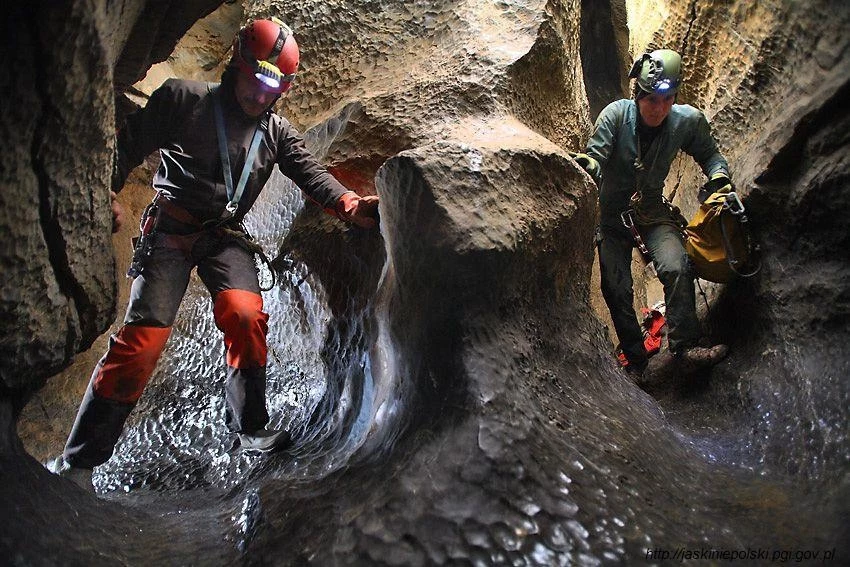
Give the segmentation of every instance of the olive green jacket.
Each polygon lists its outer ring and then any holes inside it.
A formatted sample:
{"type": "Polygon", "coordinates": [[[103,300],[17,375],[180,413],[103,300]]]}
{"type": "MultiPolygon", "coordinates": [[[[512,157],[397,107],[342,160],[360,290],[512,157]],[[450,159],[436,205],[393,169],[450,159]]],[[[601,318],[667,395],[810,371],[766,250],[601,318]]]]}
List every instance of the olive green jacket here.
{"type": "Polygon", "coordinates": [[[669,211],[662,201],[664,183],[674,159],[680,149],[693,157],[708,178],[719,171],[729,175],[728,163],[720,153],[712,136],[708,122],[701,111],[689,105],[674,104],[660,131],[646,153],[638,159],[638,137],[636,131],[638,112],[637,102],[630,99],[622,99],[605,106],[596,121],[594,132],[588,142],[586,152],[600,163],[601,179],[596,180],[599,187],[601,222],[603,226],[622,227],[620,214],[628,208],[631,196],[639,191],[641,195],[640,208],[641,216],[653,219],[669,218],[669,211]],[[641,162],[643,167],[636,167],[641,162]]]}

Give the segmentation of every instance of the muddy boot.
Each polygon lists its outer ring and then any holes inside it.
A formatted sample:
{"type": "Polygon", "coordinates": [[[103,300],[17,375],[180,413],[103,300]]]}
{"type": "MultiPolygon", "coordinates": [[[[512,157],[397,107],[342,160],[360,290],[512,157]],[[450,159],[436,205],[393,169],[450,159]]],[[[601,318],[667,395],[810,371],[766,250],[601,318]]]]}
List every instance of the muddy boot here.
{"type": "Polygon", "coordinates": [[[95,494],[92,478],[93,470],[84,468],[74,467],[65,461],[64,456],[60,456],[47,463],[46,468],[51,472],[69,480],[84,490],[93,494],[95,494]]]}
{"type": "Polygon", "coordinates": [[[268,453],[284,449],[290,446],[292,441],[290,433],[285,430],[276,430],[262,429],[250,434],[240,433],[238,435],[243,450],[250,451],[256,451],[268,453]]]}
{"type": "Polygon", "coordinates": [[[715,365],[727,356],[729,348],[726,345],[721,344],[708,347],[693,347],[686,349],[677,357],[685,370],[689,371],[693,371],[709,367],[715,365]]]}

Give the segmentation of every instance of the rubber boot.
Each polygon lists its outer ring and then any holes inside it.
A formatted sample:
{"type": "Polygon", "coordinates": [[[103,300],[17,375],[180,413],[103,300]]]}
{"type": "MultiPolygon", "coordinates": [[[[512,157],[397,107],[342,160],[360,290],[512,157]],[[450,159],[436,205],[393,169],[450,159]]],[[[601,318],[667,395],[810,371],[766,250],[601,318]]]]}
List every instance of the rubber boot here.
{"type": "Polygon", "coordinates": [[[291,436],[289,432],[285,430],[271,430],[265,428],[250,434],[244,433],[239,433],[238,435],[243,450],[250,451],[256,451],[265,453],[269,453],[287,448],[291,445],[291,436]]]}
{"type": "Polygon", "coordinates": [[[49,471],[71,481],[84,490],[92,494],[95,494],[92,478],[93,474],[93,469],[73,467],[65,461],[64,456],[59,456],[49,462],[46,467],[49,471]]]}

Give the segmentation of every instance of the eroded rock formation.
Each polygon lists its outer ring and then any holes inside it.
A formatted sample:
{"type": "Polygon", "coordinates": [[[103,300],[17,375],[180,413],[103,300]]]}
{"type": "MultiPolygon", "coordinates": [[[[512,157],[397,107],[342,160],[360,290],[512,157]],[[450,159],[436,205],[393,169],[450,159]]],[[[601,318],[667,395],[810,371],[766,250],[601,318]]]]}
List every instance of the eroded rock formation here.
{"type": "MultiPolygon", "coordinates": [[[[22,271],[20,287],[4,286],[4,337],[3,442],[0,500],[19,519],[2,527],[2,546],[26,562],[80,562],[251,564],[602,564],[646,560],[648,549],[831,549],[846,556],[847,456],[847,178],[848,10],[838,3],[671,3],[654,43],[683,51],[688,79],[682,99],[707,109],[750,209],[765,253],[760,278],[712,290],[711,330],[734,346],[731,359],[694,383],[655,382],[644,393],[617,371],[605,331],[591,308],[595,189],[565,153],[585,142],[593,107],[622,94],[624,54],[623,2],[400,2],[335,0],[249,5],[245,17],[278,15],[292,24],[302,47],[302,72],[281,110],[305,131],[310,146],[354,189],[381,194],[381,235],[346,229],[302,204],[295,188],[278,177],[258,203],[251,229],[267,249],[276,249],[280,282],[265,298],[272,317],[270,399],[276,420],[297,432],[296,449],[265,460],[240,454],[222,428],[218,343],[204,290],[191,285],[168,350],[114,457],[95,477],[102,499],[87,496],[20,451],[13,419],[29,393],[112,322],[115,300],[105,181],[112,114],[111,87],[130,84],[151,61],[165,57],[184,28],[213,6],[190,4],[152,39],[140,28],[144,14],[164,16],[176,7],[127,3],[105,10],[76,6],[67,22],[51,16],[48,30],[64,30],[82,46],[100,30],[102,51],[79,50],[77,66],[31,57],[31,68],[63,74],[59,85],[32,116],[4,110],[4,181],[16,190],[4,195],[4,269],[22,271]],[[67,161],[39,158],[60,142],[67,161]],[[82,123],[99,115],[94,134],[82,136],[82,123]],[[77,267],[83,252],[99,262],[77,267]]],[[[701,180],[685,160],[671,177],[686,212],[701,180]]],[[[35,76],[14,81],[8,65],[1,81],[34,101],[35,76]]],[[[38,33],[29,9],[15,8],[32,35],[38,33]]],[[[218,66],[227,37],[212,51],[208,72],[218,66]]],[[[24,33],[19,41],[55,48],[24,33]]],[[[225,19],[204,29],[232,29],[225,19]]]]}
{"type": "Polygon", "coordinates": [[[128,1],[101,7],[74,2],[35,3],[9,8],[4,14],[4,50],[0,82],[4,96],[2,151],[2,207],[4,214],[0,226],[3,241],[2,264],[4,279],[0,303],[3,410],[3,428],[8,430],[24,399],[96,339],[115,318],[116,284],[110,234],[111,225],[108,186],[115,124],[114,88],[124,88],[142,77],[151,63],[166,58],[184,31],[219,3],[210,1],[149,3],[128,1]]]}

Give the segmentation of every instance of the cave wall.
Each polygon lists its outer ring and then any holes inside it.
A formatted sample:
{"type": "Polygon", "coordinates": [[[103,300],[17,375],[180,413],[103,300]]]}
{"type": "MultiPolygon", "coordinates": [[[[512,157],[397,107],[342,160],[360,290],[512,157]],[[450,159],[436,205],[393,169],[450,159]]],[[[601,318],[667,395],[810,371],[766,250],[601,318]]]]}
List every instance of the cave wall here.
{"type": "MultiPolygon", "coordinates": [[[[123,321],[132,282],[125,274],[132,255],[132,240],[138,233],[138,219],[153,195],[151,179],[159,161],[158,154],[153,154],[131,174],[117,197],[125,212],[123,226],[112,236],[110,245],[114,255],[114,270],[117,286],[115,316],[108,328],[96,338],[89,348],[76,354],[68,366],[54,375],[39,389],[31,393],[18,421],[18,432],[28,452],[39,460],[45,461],[61,451],[93,368],[106,349],[110,333],[116,331],[123,321]]],[[[148,96],[169,77],[181,77],[216,82],[230,56],[231,40],[242,23],[243,9],[240,3],[225,3],[206,16],[193,23],[169,54],[161,55],[163,47],[156,42],[151,43],[156,34],[146,37],[139,45],[129,39],[123,57],[143,65],[162,58],[148,69],[118,63],[116,67],[126,74],[128,82],[137,79],[130,87],[122,86],[116,77],[116,97],[115,120],[120,122],[126,112],[146,103],[148,96]],[[154,45],[158,51],[155,57],[150,51],[154,45]]],[[[164,4],[155,8],[143,8],[164,17],[168,12],[164,4]]],[[[179,38],[169,36],[162,37],[159,42],[169,46],[179,38]]],[[[150,21],[147,16],[139,21],[150,21]]]]}
{"type": "MultiPolygon", "coordinates": [[[[748,209],[753,233],[762,253],[762,272],[755,278],[725,286],[709,286],[709,295],[717,300],[708,321],[718,337],[733,345],[733,359],[741,371],[737,381],[718,380],[711,392],[720,398],[733,400],[750,415],[749,440],[765,466],[836,487],[844,476],[840,455],[847,450],[846,409],[850,394],[846,378],[850,352],[841,346],[848,341],[848,279],[847,248],[848,220],[847,139],[845,134],[850,106],[849,7],[844,2],[818,1],[803,4],[778,2],[709,4],[698,2],[669,5],[669,15],[650,43],[652,48],[671,47],[683,53],[685,80],[679,99],[704,109],[730,166],[736,188],[748,209]]],[[[695,189],[703,176],[689,158],[684,157],[673,167],[666,192],[679,188],[676,201],[688,215],[696,209],[695,189]]]]}
{"type": "Polygon", "coordinates": [[[89,8],[68,3],[65,17],[56,12],[39,19],[35,8],[14,7],[4,18],[5,49],[1,83],[6,94],[19,103],[3,112],[3,229],[4,254],[2,380],[5,391],[35,388],[95,338],[113,318],[115,282],[112,272],[100,268],[113,265],[109,236],[109,205],[106,184],[110,170],[111,118],[112,101],[110,52],[120,48],[120,37],[94,41],[102,25],[89,8]],[[85,154],[93,155],[91,160],[79,160],[85,154]]]}
{"type": "Polygon", "coordinates": [[[590,0],[583,0],[582,5],[580,56],[591,119],[595,120],[601,110],[611,101],[628,96],[629,84],[628,74],[632,60],[629,48],[630,30],[628,26],[628,14],[627,3],[622,1],[606,2],[594,2],[590,0]]]}
{"type": "MultiPolygon", "coordinates": [[[[590,127],[581,68],[570,61],[579,48],[580,5],[576,2],[546,2],[493,6],[488,2],[435,2],[425,6],[380,2],[368,5],[340,1],[293,5],[282,3],[247,10],[251,18],[279,12],[293,27],[301,40],[303,81],[282,101],[282,112],[307,126],[317,124],[306,134],[337,176],[362,193],[375,193],[378,168],[394,155],[426,146],[436,155],[451,151],[450,165],[475,170],[493,148],[530,148],[546,156],[564,153],[564,146],[575,147],[590,127]],[[455,154],[455,145],[470,147],[468,155],[455,154]]],[[[498,194],[501,184],[477,193],[465,186],[457,188],[484,223],[480,238],[469,245],[487,246],[486,224],[506,212],[513,201],[523,210],[534,207],[520,204],[528,195],[498,194]]],[[[404,424],[424,417],[411,409],[383,422],[380,418],[368,446],[379,449],[383,432],[392,438],[404,424]]],[[[378,388],[380,397],[373,402],[375,408],[398,405],[391,397],[415,398],[423,392],[398,393],[398,388],[378,388]]],[[[542,173],[528,167],[526,178],[507,169],[498,173],[512,179],[518,188],[533,187],[542,173]]],[[[410,360],[403,364],[411,375],[430,374],[429,365],[441,356],[434,355],[410,368],[410,360]]],[[[319,256],[308,259],[312,271],[333,274],[335,270],[321,267],[335,260],[319,256]]],[[[299,238],[294,231],[282,248],[288,251],[299,238]]],[[[388,227],[381,231],[387,242],[397,241],[388,227]]],[[[587,215],[594,215],[595,204],[584,200],[587,215]]],[[[467,285],[450,279],[445,285],[467,285]]],[[[389,184],[386,193],[398,190],[389,184]]],[[[560,186],[567,191],[566,178],[560,186]]],[[[519,230],[514,225],[504,231],[519,230]]],[[[384,377],[395,382],[399,377],[384,377]]]]}
{"type": "MultiPolygon", "coordinates": [[[[262,514],[243,564],[361,563],[628,561],[655,545],[707,542],[719,547],[835,541],[846,465],[846,224],[836,210],[847,210],[845,12],[838,3],[815,3],[811,12],[786,3],[675,4],[654,43],[682,49],[691,78],[681,98],[706,108],[752,211],[767,258],[761,279],[714,291],[714,313],[734,351],[729,363],[713,376],[699,411],[735,417],[756,455],[737,471],[720,464],[701,439],[671,424],[657,403],[618,373],[600,323],[590,312],[590,235],[596,211],[590,181],[564,154],[584,142],[591,120],[584,91],[590,77],[574,62],[583,48],[579,0],[511,4],[479,2],[267,2],[247,8],[245,17],[279,14],[294,26],[304,49],[302,75],[281,109],[306,131],[309,142],[354,189],[381,193],[388,265],[374,300],[384,351],[372,352],[377,391],[361,451],[331,477],[270,479],[249,500],[262,514]],[[813,482],[816,515],[803,513],[808,501],[783,500],[784,486],[757,484],[760,472],[813,482]],[[727,63],[729,80],[714,65],[715,57],[727,63]],[[713,62],[704,70],[689,66],[698,59],[713,62]]],[[[700,176],[683,161],[673,176],[684,208],[690,207],[700,176]]],[[[26,519],[4,529],[39,533],[48,557],[61,557],[68,545],[26,519]]],[[[104,186],[97,212],[82,217],[109,249],[108,209],[104,186]]],[[[36,148],[36,119],[7,122],[11,140],[36,148]]],[[[35,502],[44,483],[59,493],[59,481],[30,467],[25,498],[35,502]]],[[[63,516],[94,527],[95,507],[80,498],[63,516]]],[[[333,257],[307,253],[304,261],[330,281],[336,274],[333,257]]],[[[300,220],[330,242],[340,235],[312,212],[300,220]]],[[[216,546],[242,538],[236,524],[206,533],[216,546]]],[[[37,362],[59,367],[74,349],[54,338],[63,350],[37,362]]],[[[227,500],[211,516],[241,518],[238,506],[227,500]]],[[[141,562],[124,545],[118,540],[112,552],[126,563],[141,562]]],[[[6,460],[4,503],[19,476],[6,460]]],[[[98,548],[79,535],[72,544],[81,557],[98,548]]],[[[51,207],[38,206],[40,225],[53,225],[51,207]]],[[[112,274],[96,274],[110,285],[104,302],[115,303],[112,274]]],[[[101,125],[93,147],[108,146],[108,127],[101,125]]],[[[40,279],[51,281],[46,239],[40,279]]],[[[18,328],[3,336],[32,348],[18,328]]],[[[25,264],[12,250],[2,258],[12,267],[25,264]]],[[[133,534],[136,548],[159,533],[135,534],[135,523],[133,534]]],[[[31,381],[17,381],[36,388],[44,378],[30,370],[31,381]]],[[[606,90],[622,84],[611,74],[604,82],[606,90]]],[[[24,215],[20,202],[3,210],[24,215]]],[[[12,422],[11,401],[1,408],[12,422]]]]}
{"type": "MultiPolygon", "coordinates": [[[[180,37],[196,20],[216,7],[220,2],[127,2],[99,5],[87,2],[35,3],[13,6],[3,12],[4,44],[0,84],[11,105],[4,105],[2,116],[2,218],[0,228],[4,248],[0,258],[4,275],[0,312],[2,329],[0,381],[8,417],[17,413],[30,394],[42,386],[47,378],[68,365],[77,352],[86,348],[114,321],[117,287],[111,238],[111,212],[108,189],[115,124],[115,87],[121,89],[142,77],[152,62],[167,57],[180,37]]],[[[16,437],[3,435],[6,442],[16,437]]]]}

